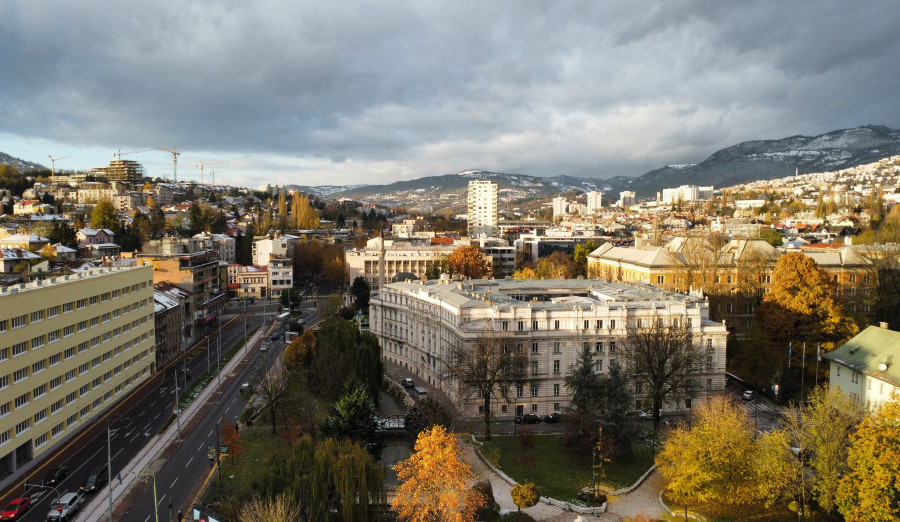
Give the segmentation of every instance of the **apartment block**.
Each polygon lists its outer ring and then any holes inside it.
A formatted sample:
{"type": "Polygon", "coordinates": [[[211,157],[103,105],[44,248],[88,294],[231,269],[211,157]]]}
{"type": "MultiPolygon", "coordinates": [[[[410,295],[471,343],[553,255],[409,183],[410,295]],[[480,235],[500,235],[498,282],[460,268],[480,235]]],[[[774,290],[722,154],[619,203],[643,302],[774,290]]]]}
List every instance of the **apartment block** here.
{"type": "Polygon", "coordinates": [[[155,368],[155,356],[153,275],[151,267],[117,267],[91,269],[81,273],[0,289],[0,475],[9,474],[61,442],[87,422],[95,418],[126,393],[150,377],[155,368]]]}
{"type": "Polygon", "coordinates": [[[495,237],[498,232],[498,186],[496,182],[485,180],[471,180],[468,185],[468,237],[473,238],[483,234],[489,237],[495,237]]]}

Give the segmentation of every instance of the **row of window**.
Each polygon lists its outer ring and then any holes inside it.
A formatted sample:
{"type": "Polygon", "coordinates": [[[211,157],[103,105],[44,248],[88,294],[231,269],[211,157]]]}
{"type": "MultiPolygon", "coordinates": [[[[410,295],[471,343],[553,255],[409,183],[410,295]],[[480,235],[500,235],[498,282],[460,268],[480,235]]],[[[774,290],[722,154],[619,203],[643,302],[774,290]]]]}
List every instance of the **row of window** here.
{"type": "Polygon", "coordinates": [[[4,319],[0,320],[0,332],[6,331],[8,328],[13,329],[27,325],[26,318],[29,318],[31,323],[39,322],[46,318],[50,318],[55,317],[61,314],[69,313],[77,309],[81,309],[117,298],[148,287],[153,283],[145,281],[121,288],[79,300],[51,306],[45,309],[37,310],[25,315],[15,317],[8,320],[4,319]]]}

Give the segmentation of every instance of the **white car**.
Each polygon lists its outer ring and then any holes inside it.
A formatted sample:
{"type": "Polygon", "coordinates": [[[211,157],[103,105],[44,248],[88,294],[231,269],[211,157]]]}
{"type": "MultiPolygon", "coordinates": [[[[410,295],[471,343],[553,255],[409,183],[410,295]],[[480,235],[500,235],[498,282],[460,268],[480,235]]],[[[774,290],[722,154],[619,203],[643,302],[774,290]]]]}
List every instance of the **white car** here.
{"type": "Polygon", "coordinates": [[[743,394],[742,399],[743,397],[743,400],[751,401],[756,398],[754,397],[756,396],[755,391],[751,390],[746,390],[743,394]]]}

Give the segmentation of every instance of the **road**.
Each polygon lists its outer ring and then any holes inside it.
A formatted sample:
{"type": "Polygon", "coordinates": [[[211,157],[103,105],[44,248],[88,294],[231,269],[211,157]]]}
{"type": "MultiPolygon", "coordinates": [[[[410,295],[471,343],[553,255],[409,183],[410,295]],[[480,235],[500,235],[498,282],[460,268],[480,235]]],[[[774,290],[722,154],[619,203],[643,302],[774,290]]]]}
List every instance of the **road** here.
{"type": "MultiPolygon", "coordinates": [[[[271,344],[271,349],[254,353],[250,359],[243,361],[233,375],[223,376],[223,393],[213,396],[210,408],[192,431],[184,434],[184,441],[156,473],[156,502],[161,520],[169,520],[169,505],[172,504],[172,516],[187,502],[194,487],[204,479],[209,470],[210,462],[207,456],[207,447],[222,443],[218,432],[222,418],[235,422],[247,403],[248,398],[239,394],[240,384],[251,380],[256,368],[269,368],[282,353],[285,346],[283,339],[283,327],[278,327],[279,339],[274,342],[266,338],[271,344]]],[[[147,487],[130,507],[123,519],[138,522],[155,520],[153,487],[147,487]]],[[[314,322],[315,314],[314,305],[301,306],[304,323],[314,322]]]]}
{"type": "MultiPolygon", "coordinates": [[[[215,347],[216,332],[212,336],[209,362],[206,355],[206,338],[202,339],[185,352],[183,359],[175,361],[160,369],[161,376],[154,377],[143,392],[144,396],[133,398],[129,408],[95,421],[100,424],[98,436],[63,445],[57,454],[45,460],[53,460],[55,465],[66,465],[69,470],[68,476],[56,487],[59,493],[78,490],[92,470],[107,464],[107,424],[109,428],[113,481],[124,465],[131,460],[150,439],[164,427],[174,409],[175,395],[175,365],[186,369],[191,378],[188,386],[205,372],[208,365],[213,365],[217,359],[215,347]]],[[[24,490],[6,491],[4,497],[27,496],[32,498],[32,506],[21,520],[32,521],[45,520],[50,508],[50,502],[56,496],[53,490],[29,486],[24,490]]],[[[244,320],[233,319],[222,323],[222,339],[223,349],[244,338],[244,320]]],[[[247,322],[249,331],[262,323],[262,316],[250,316],[247,322]]],[[[40,466],[31,481],[39,481],[50,466],[40,466]]],[[[178,370],[178,377],[181,391],[185,389],[185,371],[178,370]]]]}

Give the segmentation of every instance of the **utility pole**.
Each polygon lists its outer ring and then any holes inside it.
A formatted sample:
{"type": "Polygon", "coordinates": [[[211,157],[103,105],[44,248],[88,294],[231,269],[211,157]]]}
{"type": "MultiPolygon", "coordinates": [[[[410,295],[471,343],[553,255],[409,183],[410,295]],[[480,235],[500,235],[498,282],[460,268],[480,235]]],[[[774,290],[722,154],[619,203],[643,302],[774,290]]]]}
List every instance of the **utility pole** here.
{"type": "Polygon", "coordinates": [[[173,367],[175,379],[175,392],[176,398],[174,412],[176,417],[177,431],[177,439],[181,439],[182,435],[181,431],[180,416],[180,411],[179,388],[179,384],[177,372],[177,365],[173,367]]]}
{"type": "Polygon", "coordinates": [[[218,318],[217,341],[217,388],[220,393],[221,391],[221,312],[219,312],[218,318]]]}
{"type": "Polygon", "coordinates": [[[160,146],[158,148],[164,151],[172,153],[173,157],[173,182],[177,184],[177,158],[180,153],[176,151],[174,147],[170,149],[160,146]]]}
{"type": "Polygon", "coordinates": [[[157,497],[157,491],[155,475],[156,471],[152,467],[148,465],[145,469],[137,474],[140,476],[148,476],[152,477],[153,483],[154,503],[154,507],[155,521],[159,522],[158,504],[157,497]]]}

